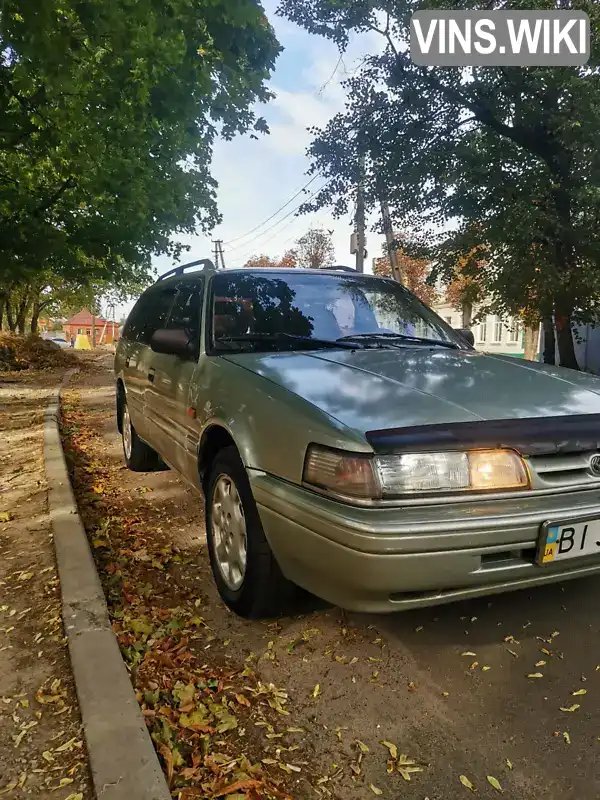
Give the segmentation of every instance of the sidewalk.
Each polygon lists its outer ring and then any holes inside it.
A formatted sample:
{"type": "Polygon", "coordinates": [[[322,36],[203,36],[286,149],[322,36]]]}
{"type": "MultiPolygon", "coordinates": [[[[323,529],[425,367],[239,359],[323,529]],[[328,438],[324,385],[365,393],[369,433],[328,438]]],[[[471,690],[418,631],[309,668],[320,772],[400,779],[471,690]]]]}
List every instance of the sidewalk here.
{"type": "Polygon", "coordinates": [[[56,800],[89,800],[93,798],[79,712],[62,625],[60,593],[47,507],[47,496],[43,456],[43,414],[51,393],[59,383],[63,375],[61,371],[2,373],[0,379],[0,549],[0,795],[12,798],[28,796],[56,800]]]}

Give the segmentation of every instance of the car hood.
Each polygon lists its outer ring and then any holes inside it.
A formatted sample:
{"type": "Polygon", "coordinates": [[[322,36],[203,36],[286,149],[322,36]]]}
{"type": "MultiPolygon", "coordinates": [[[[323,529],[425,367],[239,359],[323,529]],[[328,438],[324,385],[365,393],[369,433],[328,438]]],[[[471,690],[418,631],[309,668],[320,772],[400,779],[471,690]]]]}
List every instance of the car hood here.
{"type": "Polygon", "coordinates": [[[419,425],[519,418],[536,418],[577,414],[600,413],[600,379],[585,374],[506,356],[495,356],[473,351],[462,351],[420,346],[393,349],[335,350],[270,354],[238,354],[225,357],[300,396],[361,435],[370,430],[419,425]]]}

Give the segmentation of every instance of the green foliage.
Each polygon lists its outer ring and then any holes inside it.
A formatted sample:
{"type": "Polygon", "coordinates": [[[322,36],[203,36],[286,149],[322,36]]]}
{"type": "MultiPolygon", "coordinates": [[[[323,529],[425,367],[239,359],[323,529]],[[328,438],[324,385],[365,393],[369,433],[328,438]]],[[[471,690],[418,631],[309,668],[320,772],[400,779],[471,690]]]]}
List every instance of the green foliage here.
{"type": "Polygon", "coordinates": [[[311,228],[308,232],[298,239],[296,243],[296,250],[298,266],[307,268],[316,269],[332,265],[334,260],[335,251],[332,241],[332,236],[331,232],[320,228],[311,228]]]}
{"type": "Polygon", "coordinates": [[[48,268],[67,279],[111,280],[115,284],[145,276],[153,254],[179,253],[171,235],[210,229],[219,219],[215,201],[215,182],[209,171],[215,137],[228,137],[251,130],[266,132],[266,123],[252,112],[253,104],[271,97],[265,85],[280,47],[259,3],[250,0],[226,1],[174,0],[164,3],[142,0],[127,3],[111,0],[4,0],[0,7],[0,118],[0,286],[48,268]]]}
{"type": "MultiPolygon", "coordinates": [[[[381,37],[382,51],[367,58],[346,84],[349,97],[346,109],[316,134],[310,150],[314,168],[330,179],[305,210],[332,206],[337,215],[347,212],[358,177],[359,155],[366,155],[368,170],[365,185],[366,203],[373,208],[384,195],[394,210],[394,225],[410,232],[419,254],[428,256],[450,281],[458,263],[478,245],[487,248],[480,277],[500,312],[513,314],[523,309],[530,315],[590,316],[599,305],[600,224],[600,153],[597,143],[600,115],[599,43],[600,5],[577,0],[570,5],[590,14],[592,55],[586,68],[423,68],[412,63],[407,48],[410,14],[421,9],[448,8],[441,0],[399,0],[395,4],[374,0],[282,0],[280,12],[311,31],[328,37],[344,48],[352,31],[377,31],[381,37]]],[[[547,9],[556,7],[550,0],[518,0],[510,4],[513,9],[547,9]]],[[[560,342],[562,362],[575,366],[565,335],[560,342]]],[[[475,0],[461,0],[460,9],[481,9],[475,0]]],[[[505,8],[507,4],[493,0],[485,9],[505,8]]]]}

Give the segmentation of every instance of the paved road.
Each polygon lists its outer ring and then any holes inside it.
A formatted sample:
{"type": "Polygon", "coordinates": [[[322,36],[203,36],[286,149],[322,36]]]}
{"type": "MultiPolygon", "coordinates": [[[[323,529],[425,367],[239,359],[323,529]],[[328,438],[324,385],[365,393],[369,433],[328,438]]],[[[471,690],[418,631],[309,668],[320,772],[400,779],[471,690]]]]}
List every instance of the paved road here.
{"type": "MultiPolygon", "coordinates": [[[[526,800],[549,798],[583,800],[600,797],[600,726],[598,717],[600,690],[599,579],[590,579],[393,616],[352,615],[327,607],[273,623],[239,621],[221,605],[214,589],[207,562],[201,517],[201,505],[170,471],[143,476],[120,471],[121,490],[144,508],[152,524],[163,526],[166,518],[173,536],[195,561],[193,576],[178,589],[204,598],[202,614],[213,630],[212,657],[241,663],[249,657],[264,679],[289,690],[291,715],[282,722],[307,729],[302,748],[313,787],[319,785],[324,795],[350,800],[376,796],[369,784],[382,791],[382,797],[445,800],[469,796],[470,790],[459,781],[462,774],[474,785],[480,798],[499,796],[486,777],[495,777],[508,797],[526,800]],[[408,782],[386,771],[387,750],[380,741],[386,739],[424,768],[408,782]],[[361,744],[369,748],[359,759],[361,744]],[[574,711],[559,710],[579,705],[574,711]]],[[[120,470],[120,444],[111,416],[110,376],[100,374],[94,386],[80,386],[82,401],[88,408],[103,412],[103,465],[120,470]]],[[[297,798],[318,796],[303,782],[299,782],[297,798]]]]}

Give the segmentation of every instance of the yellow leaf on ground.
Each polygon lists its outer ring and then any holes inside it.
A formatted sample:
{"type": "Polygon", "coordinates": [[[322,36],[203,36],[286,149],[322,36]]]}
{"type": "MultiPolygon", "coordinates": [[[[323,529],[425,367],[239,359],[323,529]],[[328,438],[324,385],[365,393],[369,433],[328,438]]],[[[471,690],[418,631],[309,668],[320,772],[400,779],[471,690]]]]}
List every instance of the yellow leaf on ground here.
{"type": "Polygon", "coordinates": [[[397,748],[395,744],[391,742],[385,740],[380,742],[381,744],[389,750],[391,758],[393,759],[397,759],[397,748]]]}
{"type": "Polygon", "coordinates": [[[320,685],[318,684],[316,684],[313,690],[312,695],[315,698],[319,695],[320,691],[320,685]]]}
{"type": "Polygon", "coordinates": [[[370,789],[375,795],[380,796],[383,794],[383,791],[371,783],[369,786],[370,789]]]}
{"type": "Polygon", "coordinates": [[[508,768],[508,769],[512,770],[513,769],[513,765],[511,761],[508,759],[506,759],[506,764],[508,768]]]}
{"type": "Polygon", "coordinates": [[[565,741],[567,744],[571,744],[571,741],[570,736],[568,732],[563,732],[563,736],[565,741]]]}
{"type": "Polygon", "coordinates": [[[536,673],[531,673],[527,675],[528,678],[533,679],[538,679],[543,677],[543,674],[538,672],[536,673]]]}
{"type": "Polygon", "coordinates": [[[471,791],[475,792],[475,788],[474,786],[468,778],[464,775],[460,775],[459,778],[460,781],[463,785],[464,786],[471,791]]]}
{"type": "Polygon", "coordinates": [[[564,712],[574,712],[580,708],[580,704],[573,704],[572,706],[568,707],[560,707],[560,710],[564,712]]]}
{"type": "Polygon", "coordinates": [[[587,690],[582,688],[576,691],[572,692],[572,696],[581,696],[586,694],[587,692],[587,690]]]}
{"type": "Polygon", "coordinates": [[[494,788],[498,791],[501,792],[503,791],[501,786],[499,782],[494,776],[488,775],[487,780],[493,788],[494,788]]]}
{"type": "Polygon", "coordinates": [[[461,656],[468,656],[472,657],[476,656],[476,653],[471,651],[466,651],[461,653],[461,656]]]}
{"type": "Polygon", "coordinates": [[[362,753],[369,753],[369,749],[368,746],[359,740],[356,740],[356,744],[357,744],[362,753]]]}

